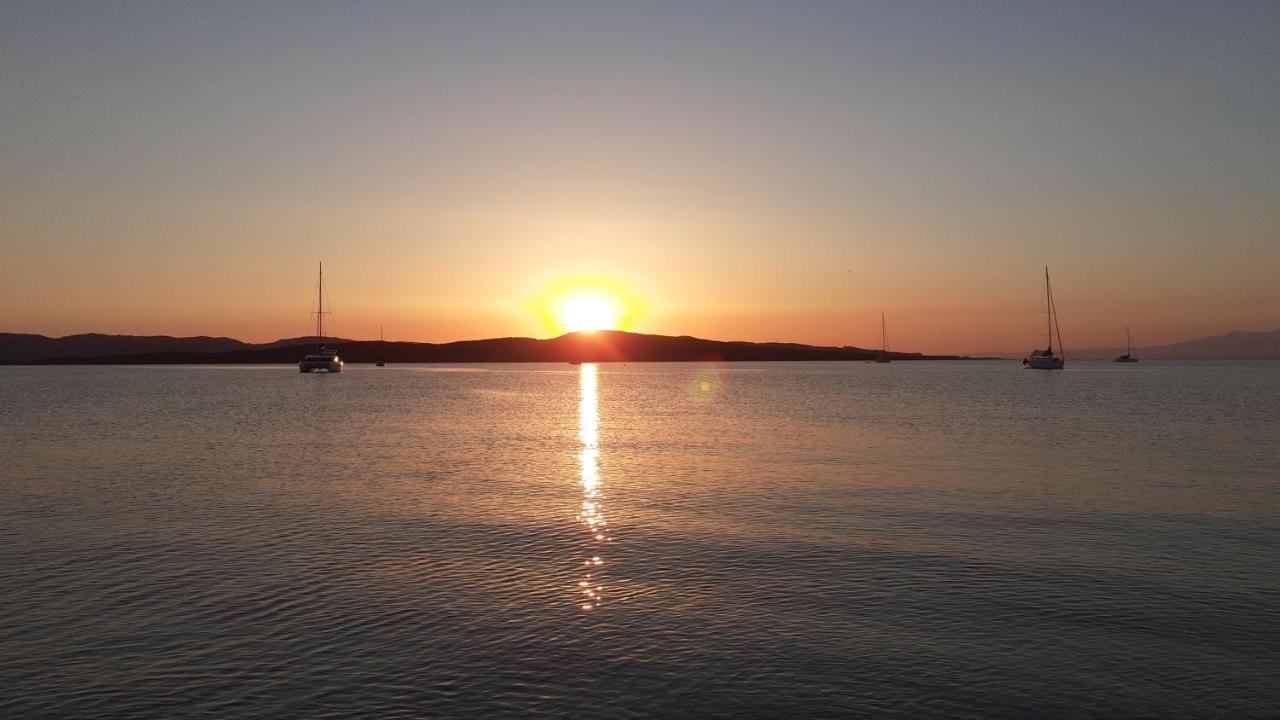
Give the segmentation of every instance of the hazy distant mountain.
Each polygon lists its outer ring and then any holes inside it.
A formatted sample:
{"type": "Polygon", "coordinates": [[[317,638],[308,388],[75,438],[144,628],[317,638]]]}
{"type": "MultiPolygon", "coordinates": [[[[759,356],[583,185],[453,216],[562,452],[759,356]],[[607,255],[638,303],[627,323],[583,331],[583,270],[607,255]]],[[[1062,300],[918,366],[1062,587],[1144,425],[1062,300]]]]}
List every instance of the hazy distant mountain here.
{"type": "Polygon", "coordinates": [[[203,336],[191,337],[108,335],[95,333],[71,335],[59,338],[54,338],[33,334],[0,333],[0,362],[15,362],[51,358],[79,358],[163,352],[187,352],[214,353],[232,351],[253,346],[232,338],[203,336]]]}
{"type": "MultiPolygon", "coordinates": [[[[1198,360],[1221,359],[1280,359],[1280,330],[1265,332],[1253,332],[1237,331],[1215,336],[1199,338],[1171,344],[1135,348],[1134,354],[1141,360],[1198,360]]],[[[1124,353],[1124,347],[1074,349],[1067,346],[1067,357],[1079,359],[1112,359],[1124,353]]],[[[997,353],[1002,357],[1022,357],[1020,353],[997,353]]]]}
{"type": "MultiPolygon", "coordinates": [[[[870,360],[879,352],[855,347],[827,347],[785,343],[730,342],[613,331],[591,333],[571,333],[553,339],[509,338],[463,341],[442,344],[396,342],[327,340],[329,346],[337,349],[346,362],[364,363],[382,359],[394,363],[417,362],[454,362],[683,361],[870,360]]],[[[241,344],[228,350],[201,351],[186,346],[96,355],[55,355],[15,357],[0,351],[0,362],[31,362],[39,364],[262,363],[293,363],[316,346],[314,339],[302,338],[301,342],[281,341],[260,345],[241,344]]],[[[889,353],[895,360],[955,359],[955,356],[927,356],[916,353],[889,353]]]]}
{"type": "MultiPolygon", "coordinates": [[[[1135,354],[1141,359],[1187,359],[1280,359],[1280,329],[1268,332],[1250,332],[1238,331],[1216,336],[1200,338],[1172,344],[1135,348],[1135,354]]],[[[1110,359],[1124,353],[1124,348],[1082,350],[1072,354],[1085,358],[1096,357],[1102,359],[1110,359]]]]}

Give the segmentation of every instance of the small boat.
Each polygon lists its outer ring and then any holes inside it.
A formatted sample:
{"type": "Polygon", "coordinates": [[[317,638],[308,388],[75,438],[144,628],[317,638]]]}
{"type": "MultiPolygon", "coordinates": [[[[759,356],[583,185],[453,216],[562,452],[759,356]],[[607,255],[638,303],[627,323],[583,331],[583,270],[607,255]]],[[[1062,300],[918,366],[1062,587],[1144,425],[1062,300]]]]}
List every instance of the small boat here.
{"type": "Polygon", "coordinates": [[[882,311],[882,346],[879,354],[874,359],[874,363],[890,363],[891,359],[888,352],[887,345],[887,333],[884,313],[882,311]]]}
{"type": "Polygon", "coordinates": [[[1065,355],[1062,349],[1062,342],[1058,326],[1056,308],[1053,300],[1047,265],[1045,271],[1048,344],[1047,348],[1033,350],[1023,361],[1024,368],[1031,369],[1063,369],[1065,364],[1065,355]],[[1053,341],[1056,334],[1058,340],[1059,352],[1055,354],[1053,341]]]}
{"type": "Polygon", "coordinates": [[[1133,353],[1133,347],[1131,337],[1130,329],[1126,326],[1126,339],[1127,343],[1126,348],[1127,350],[1125,354],[1115,358],[1112,362],[1123,363],[1137,363],[1138,359],[1133,353]]]}
{"type": "Polygon", "coordinates": [[[569,361],[569,364],[573,366],[577,366],[581,365],[581,361],[569,361]]]}
{"type": "Polygon", "coordinates": [[[342,373],[345,363],[339,358],[337,350],[329,349],[322,345],[318,353],[306,355],[299,363],[299,371],[305,373],[321,372],[336,373],[342,373]]]}
{"type": "MultiPolygon", "coordinates": [[[[385,351],[385,347],[381,344],[385,343],[383,335],[383,326],[384,325],[380,324],[380,350],[385,351]]],[[[378,358],[375,363],[377,367],[383,367],[386,365],[386,361],[382,358],[378,358]]]]}
{"type": "Polygon", "coordinates": [[[341,373],[345,365],[340,358],[336,349],[329,349],[324,345],[323,322],[323,316],[328,313],[324,310],[323,277],[323,266],[321,262],[319,272],[319,280],[317,294],[317,309],[315,313],[317,319],[316,336],[320,343],[318,352],[304,356],[299,362],[299,371],[303,373],[323,372],[332,373],[341,373]]]}

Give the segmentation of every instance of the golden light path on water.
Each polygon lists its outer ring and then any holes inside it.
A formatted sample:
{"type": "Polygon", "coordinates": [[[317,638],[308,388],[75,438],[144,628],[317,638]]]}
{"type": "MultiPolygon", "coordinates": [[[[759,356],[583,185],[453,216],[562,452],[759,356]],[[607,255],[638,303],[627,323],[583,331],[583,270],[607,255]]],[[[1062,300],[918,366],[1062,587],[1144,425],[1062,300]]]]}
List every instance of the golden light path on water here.
{"type": "Polygon", "coordinates": [[[580,460],[583,498],[578,518],[590,535],[590,547],[594,548],[584,560],[584,578],[577,583],[581,597],[579,601],[583,610],[592,610],[600,606],[604,588],[601,582],[601,568],[604,563],[599,548],[610,540],[609,532],[603,510],[602,495],[600,489],[601,481],[599,473],[599,420],[597,366],[589,363],[580,367],[579,438],[581,443],[580,460]]]}

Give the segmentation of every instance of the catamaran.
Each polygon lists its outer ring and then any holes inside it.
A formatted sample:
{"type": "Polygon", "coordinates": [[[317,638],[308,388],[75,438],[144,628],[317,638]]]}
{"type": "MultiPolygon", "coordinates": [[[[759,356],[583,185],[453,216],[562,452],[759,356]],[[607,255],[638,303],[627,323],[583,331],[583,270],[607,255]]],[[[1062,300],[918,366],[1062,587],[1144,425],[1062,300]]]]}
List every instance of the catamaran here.
{"type": "Polygon", "coordinates": [[[877,363],[890,363],[891,359],[889,356],[887,346],[887,332],[884,312],[882,312],[882,346],[879,354],[873,361],[877,363]]]}
{"type": "Polygon", "coordinates": [[[1112,362],[1123,363],[1134,363],[1138,362],[1138,358],[1133,353],[1134,351],[1132,343],[1130,329],[1126,326],[1126,340],[1127,342],[1125,354],[1115,358],[1112,362]]]}
{"type": "Polygon", "coordinates": [[[331,313],[324,310],[323,278],[323,263],[319,265],[319,279],[317,295],[316,326],[316,336],[320,344],[318,352],[307,355],[299,361],[299,371],[305,373],[318,372],[339,373],[343,371],[344,364],[338,355],[337,350],[327,348],[324,343],[323,316],[331,313]]]}
{"type": "Polygon", "coordinates": [[[1045,271],[1048,345],[1044,350],[1038,349],[1032,351],[1023,361],[1023,367],[1030,369],[1064,369],[1065,355],[1058,326],[1056,309],[1053,299],[1047,265],[1045,271]],[[1053,341],[1056,333],[1059,352],[1055,354],[1053,341]]]}

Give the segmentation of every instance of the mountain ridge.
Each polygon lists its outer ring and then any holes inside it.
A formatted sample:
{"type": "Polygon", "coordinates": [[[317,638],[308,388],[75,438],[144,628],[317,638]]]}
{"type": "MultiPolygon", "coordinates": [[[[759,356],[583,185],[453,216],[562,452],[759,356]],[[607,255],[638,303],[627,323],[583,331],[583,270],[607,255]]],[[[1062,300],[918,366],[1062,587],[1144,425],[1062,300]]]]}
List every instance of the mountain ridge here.
{"type": "MultiPolygon", "coordinates": [[[[326,339],[327,346],[337,350],[346,362],[362,363],[382,360],[395,363],[422,362],[604,362],[836,360],[872,360],[880,351],[851,347],[818,346],[795,343],[768,343],[711,340],[687,336],[671,336],[612,331],[598,331],[589,333],[569,333],[550,339],[515,337],[464,340],[445,343],[428,343],[326,339]]],[[[187,338],[174,338],[174,348],[88,355],[19,356],[6,351],[11,335],[0,334],[0,364],[186,364],[293,363],[318,344],[313,337],[253,345],[232,340],[239,346],[213,351],[192,350],[187,338]]],[[[895,360],[956,359],[960,356],[893,352],[888,355],[895,360]]],[[[149,340],[168,336],[147,336],[149,340]]]]}
{"type": "MultiPolygon", "coordinates": [[[[592,333],[570,333],[554,338],[505,337],[434,343],[353,340],[342,338],[325,338],[326,343],[338,349],[350,362],[370,362],[379,359],[395,362],[542,362],[582,360],[684,361],[706,357],[733,360],[783,360],[800,359],[871,360],[879,351],[849,346],[824,346],[799,343],[708,340],[687,335],[672,336],[612,331],[592,333]]],[[[316,337],[283,338],[266,343],[250,343],[224,336],[116,335],[91,332],[55,337],[29,333],[0,333],[0,364],[64,364],[292,362],[319,343],[316,337]]],[[[1280,329],[1271,331],[1235,331],[1168,344],[1135,347],[1135,355],[1145,360],[1237,359],[1280,359],[1280,329]]],[[[1111,359],[1125,351],[1121,347],[1067,348],[1067,356],[1076,359],[1111,359]]],[[[889,353],[893,359],[954,359],[968,356],[889,353]]],[[[970,357],[1021,358],[1024,352],[976,353],[970,357]]]]}
{"type": "MultiPolygon", "coordinates": [[[[1140,360],[1223,360],[1280,359],[1280,329],[1269,331],[1243,331],[1239,330],[1172,343],[1148,346],[1135,346],[1134,353],[1140,360]]],[[[1127,352],[1123,346],[1074,349],[1068,346],[1065,350],[1066,357],[1084,360],[1109,360],[1127,352]]],[[[1013,359],[1024,357],[1026,352],[997,352],[985,355],[1013,359]]]]}

